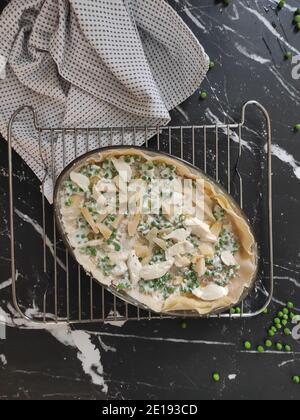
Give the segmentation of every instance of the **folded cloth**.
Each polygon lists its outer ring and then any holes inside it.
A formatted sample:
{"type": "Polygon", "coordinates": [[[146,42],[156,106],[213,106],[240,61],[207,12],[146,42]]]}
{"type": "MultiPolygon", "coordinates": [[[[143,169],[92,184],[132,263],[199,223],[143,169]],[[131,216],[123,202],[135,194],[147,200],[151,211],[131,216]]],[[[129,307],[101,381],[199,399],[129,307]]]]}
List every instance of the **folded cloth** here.
{"type": "MultiPolygon", "coordinates": [[[[11,0],[0,17],[0,131],[6,138],[8,121],[15,110],[24,105],[31,105],[36,109],[40,126],[45,127],[141,127],[166,125],[170,119],[169,111],[194,93],[208,70],[208,58],[200,44],[176,12],[163,0],[11,0]]],[[[42,144],[43,160],[40,156],[41,148],[30,116],[21,114],[16,121],[13,133],[15,149],[41,180],[45,178],[45,169],[51,162],[51,154],[54,150],[56,174],[74,158],[74,147],[67,144],[63,154],[57,139],[55,149],[49,138],[42,144]]],[[[77,155],[86,152],[86,137],[78,136],[77,155]]],[[[93,139],[90,145],[90,149],[99,147],[99,140],[93,139]]],[[[108,136],[102,136],[101,147],[109,144],[108,136]]],[[[140,145],[145,141],[144,136],[138,136],[134,143],[140,145]]],[[[49,180],[46,193],[50,199],[52,186],[49,180]]],[[[127,144],[132,144],[133,138],[126,139],[127,144]]],[[[121,139],[116,139],[115,144],[121,143],[121,139]]]]}

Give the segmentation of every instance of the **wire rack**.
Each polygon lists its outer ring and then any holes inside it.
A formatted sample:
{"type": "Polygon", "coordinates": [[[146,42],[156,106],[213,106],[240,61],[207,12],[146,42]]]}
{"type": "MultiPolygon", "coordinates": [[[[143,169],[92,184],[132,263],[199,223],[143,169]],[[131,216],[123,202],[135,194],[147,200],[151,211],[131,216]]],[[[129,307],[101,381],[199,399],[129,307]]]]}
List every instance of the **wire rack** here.
{"type": "Polygon", "coordinates": [[[267,227],[264,243],[264,263],[267,273],[263,273],[264,281],[264,297],[258,305],[254,305],[258,295],[249,296],[241,305],[239,313],[224,313],[210,317],[228,318],[248,318],[256,316],[263,312],[271,302],[274,288],[273,257],[272,200],[272,151],[271,120],[267,111],[258,101],[249,101],[242,108],[241,122],[230,124],[215,124],[194,126],[110,128],[44,128],[39,125],[37,114],[32,107],[23,107],[15,112],[9,123],[8,130],[9,194],[10,245],[11,257],[12,299],[15,308],[21,317],[42,325],[66,323],[70,324],[116,322],[132,320],[145,320],[171,318],[167,315],[158,315],[130,305],[111,294],[94,279],[86,275],[65,249],[56,227],[53,210],[44,197],[45,179],[50,175],[54,184],[57,177],[54,147],[58,134],[65,150],[66,136],[72,136],[73,140],[67,147],[73,147],[75,158],[78,152],[76,139],[85,135],[86,152],[91,150],[90,137],[97,135],[101,146],[101,136],[108,136],[110,144],[114,144],[116,135],[121,143],[125,143],[125,137],[131,136],[131,144],[136,144],[136,139],[144,137],[146,147],[152,150],[167,152],[171,155],[179,157],[198,167],[213,176],[236,198],[243,209],[246,201],[244,178],[241,174],[240,167],[244,149],[243,144],[243,132],[248,108],[254,106],[261,111],[266,121],[265,137],[261,149],[267,145],[267,153],[263,155],[268,159],[264,183],[266,190],[263,197],[265,213],[264,223],[267,227]],[[34,300],[39,303],[39,314],[31,315],[22,299],[23,288],[17,282],[18,262],[16,252],[16,239],[18,227],[15,221],[15,196],[13,175],[14,163],[13,148],[14,144],[13,127],[19,114],[25,109],[31,111],[35,130],[38,135],[40,157],[45,165],[45,178],[41,186],[41,203],[42,225],[41,258],[43,262],[44,282],[38,288],[34,280],[31,286],[37,295],[34,300]],[[49,137],[43,139],[44,135],[50,136],[52,151],[50,161],[46,163],[42,153],[44,141],[49,141],[49,137]],[[49,254],[48,241],[52,242],[53,252],[49,254]]]}

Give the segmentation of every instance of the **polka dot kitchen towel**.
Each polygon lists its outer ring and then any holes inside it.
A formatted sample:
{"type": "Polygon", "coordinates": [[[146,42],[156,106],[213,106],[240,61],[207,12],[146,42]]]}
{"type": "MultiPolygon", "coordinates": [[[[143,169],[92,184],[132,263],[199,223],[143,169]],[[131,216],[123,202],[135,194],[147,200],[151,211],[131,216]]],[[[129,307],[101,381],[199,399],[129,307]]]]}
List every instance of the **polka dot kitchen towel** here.
{"type": "MultiPolygon", "coordinates": [[[[32,105],[37,112],[39,124],[44,127],[105,127],[160,126],[165,125],[170,121],[169,111],[185,100],[197,89],[208,70],[208,58],[200,44],[186,25],[165,0],[11,0],[0,17],[0,129],[3,136],[7,137],[7,124],[13,112],[23,105],[32,105]]],[[[56,176],[75,156],[73,138],[65,138],[66,146],[62,151],[62,141],[57,137],[53,143],[49,137],[44,137],[41,148],[30,115],[23,113],[16,120],[13,133],[15,149],[41,180],[45,177],[45,167],[51,167],[51,150],[55,153],[56,176]]],[[[80,134],[77,139],[76,155],[86,153],[86,137],[80,134]]],[[[134,143],[141,145],[145,141],[144,134],[132,139],[132,135],[124,140],[128,144],[134,143]]],[[[46,196],[51,199],[52,183],[50,175],[46,185],[46,196]]],[[[99,141],[96,137],[90,139],[90,149],[99,147],[99,141]]],[[[100,146],[108,146],[110,139],[104,135],[100,146]]],[[[121,138],[115,137],[114,144],[120,144],[121,138]]]]}

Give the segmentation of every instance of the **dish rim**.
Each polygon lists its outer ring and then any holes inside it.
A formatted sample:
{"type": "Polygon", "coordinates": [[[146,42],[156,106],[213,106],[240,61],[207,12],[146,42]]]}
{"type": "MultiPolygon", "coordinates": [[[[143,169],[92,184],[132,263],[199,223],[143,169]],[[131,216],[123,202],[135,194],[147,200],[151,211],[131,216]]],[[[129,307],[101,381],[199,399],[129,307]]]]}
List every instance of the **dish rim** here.
{"type": "Polygon", "coordinates": [[[162,151],[158,151],[150,149],[144,146],[126,145],[115,145],[111,146],[107,146],[95,149],[77,157],[64,168],[57,178],[55,184],[53,192],[53,207],[56,224],[59,230],[60,235],[66,247],[76,261],[88,276],[92,275],[78,262],[73,249],[64,230],[61,218],[60,211],[59,195],[61,186],[65,176],[71,172],[73,168],[79,167],[82,161],[82,164],[93,155],[99,154],[105,152],[123,150],[136,150],[152,154],[158,157],[166,157],[180,163],[196,172],[205,179],[205,178],[221,191],[229,200],[235,211],[246,221],[254,240],[253,249],[254,257],[254,261],[256,268],[251,279],[248,287],[244,287],[244,290],[238,302],[216,310],[211,311],[206,314],[200,314],[195,310],[189,310],[157,312],[132,298],[124,292],[120,292],[114,287],[106,285],[95,279],[98,283],[108,291],[125,302],[143,310],[149,311],[158,314],[174,317],[206,318],[213,315],[218,315],[226,312],[240,305],[252,291],[258,279],[260,257],[258,243],[251,223],[245,212],[237,202],[235,198],[217,181],[207,174],[200,168],[186,161],[182,158],[174,156],[162,151]]]}

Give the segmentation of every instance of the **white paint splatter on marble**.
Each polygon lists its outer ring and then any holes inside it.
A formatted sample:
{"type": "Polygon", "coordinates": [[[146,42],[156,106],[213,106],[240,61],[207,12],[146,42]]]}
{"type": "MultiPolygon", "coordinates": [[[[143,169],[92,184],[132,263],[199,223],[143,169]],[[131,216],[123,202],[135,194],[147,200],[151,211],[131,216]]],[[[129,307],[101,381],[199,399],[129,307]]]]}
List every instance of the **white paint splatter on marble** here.
{"type": "Polygon", "coordinates": [[[264,58],[254,53],[249,52],[245,47],[236,42],[234,44],[237,50],[246,57],[252,60],[261,64],[266,64],[271,62],[271,60],[264,58]]]}
{"type": "Polygon", "coordinates": [[[2,366],[6,366],[7,364],[7,360],[5,355],[4,354],[0,354],[0,364],[2,364],[2,366]]]}
{"type": "MultiPolygon", "coordinates": [[[[293,169],[294,174],[298,180],[299,178],[300,180],[300,166],[299,162],[296,161],[294,157],[285,150],[280,147],[279,145],[273,144],[272,149],[272,154],[278,158],[278,159],[287,164],[293,169]]],[[[264,149],[267,150],[267,144],[264,149]]]]}

